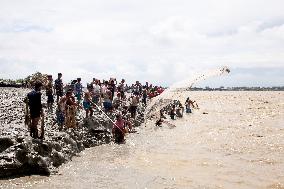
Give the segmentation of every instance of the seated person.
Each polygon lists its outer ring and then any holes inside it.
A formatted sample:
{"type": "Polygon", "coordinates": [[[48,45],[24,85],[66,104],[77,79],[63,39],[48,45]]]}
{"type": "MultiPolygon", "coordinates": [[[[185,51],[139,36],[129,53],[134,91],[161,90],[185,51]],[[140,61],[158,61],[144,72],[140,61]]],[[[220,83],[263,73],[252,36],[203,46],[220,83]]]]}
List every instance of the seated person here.
{"type": "Polygon", "coordinates": [[[122,117],[119,113],[116,117],[116,120],[113,126],[112,131],[113,136],[116,143],[120,143],[124,142],[125,128],[125,122],[123,118],[122,120],[122,117]]]}

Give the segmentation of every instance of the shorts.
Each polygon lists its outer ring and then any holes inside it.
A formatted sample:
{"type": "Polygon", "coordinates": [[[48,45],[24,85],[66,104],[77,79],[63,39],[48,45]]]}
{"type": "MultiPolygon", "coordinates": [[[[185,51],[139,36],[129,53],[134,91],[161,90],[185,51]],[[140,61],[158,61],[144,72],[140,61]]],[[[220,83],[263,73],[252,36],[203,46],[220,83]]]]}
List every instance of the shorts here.
{"type": "Polygon", "coordinates": [[[140,95],[139,91],[134,91],[133,94],[137,96],[140,95]]]}
{"type": "Polygon", "coordinates": [[[89,102],[85,102],[84,100],[83,105],[83,106],[85,110],[89,110],[91,107],[91,103],[89,102]]]}
{"type": "Polygon", "coordinates": [[[81,101],[81,93],[79,93],[75,95],[77,99],[77,101],[81,101]]]}
{"type": "Polygon", "coordinates": [[[41,115],[41,109],[30,109],[30,115],[32,119],[37,118],[39,118],[41,115]]]}
{"type": "Polygon", "coordinates": [[[63,125],[65,120],[64,113],[60,111],[58,111],[57,113],[56,111],[56,116],[58,125],[63,125]]]}
{"type": "Polygon", "coordinates": [[[130,109],[129,109],[131,113],[136,113],[137,107],[138,106],[130,106],[130,109]]]}
{"type": "Polygon", "coordinates": [[[125,96],[125,92],[123,91],[119,92],[121,93],[121,97],[124,98],[125,96]]]}
{"type": "Polygon", "coordinates": [[[105,110],[111,110],[112,108],[112,103],[110,102],[103,102],[103,107],[104,105],[105,110]]]}
{"type": "Polygon", "coordinates": [[[54,99],[52,94],[48,95],[47,96],[47,103],[54,103],[54,99]]]}
{"type": "Polygon", "coordinates": [[[124,135],[122,131],[120,129],[116,128],[115,129],[114,134],[114,138],[116,143],[120,143],[124,142],[124,135]]]}
{"type": "Polygon", "coordinates": [[[186,113],[192,113],[192,112],[190,108],[186,108],[186,113]]]}
{"type": "Polygon", "coordinates": [[[63,95],[63,91],[61,90],[56,90],[56,95],[62,97],[63,95]]]}

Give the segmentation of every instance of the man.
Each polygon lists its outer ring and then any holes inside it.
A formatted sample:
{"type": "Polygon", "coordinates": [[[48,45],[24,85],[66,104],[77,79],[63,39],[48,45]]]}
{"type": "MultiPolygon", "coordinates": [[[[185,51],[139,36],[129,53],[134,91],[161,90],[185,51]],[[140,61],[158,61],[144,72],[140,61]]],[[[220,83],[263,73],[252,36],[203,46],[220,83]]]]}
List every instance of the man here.
{"type": "Polygon", "coordinates": [[[53,96],[53,90],[52,79],[52,75],[48,75],[47,78],[48,76],[48,83],[46,87],[47,105],[48,111],[49,112],[51,112],[52,114],[53,108],[54,99],[53,96]]]}
{"type": "Polygon", "coordinates": [[[56,102],[58,103],[59,99],[59,98],[63,96],[63,83],[61,77],[62,79],[62,73],[58,73],[58,77],[55,81],[55,91],[57,98],[56,102]]]}
{"type": "Polygon", "coordinates": [[[100,80],[96,79],[95,80],[93,83],[93,87],[92,98],[92,102],[98,105],[99,101],[100,103],[101,91],[101,86],[99,85],[99,81],[100,80]]]}
{"type": "Polygon", "coordinates": [[[130,99],[130,103],[129,110],[131,114],[131,118],[135,119],[136,115],[137,108],[139,103],[139,97],[137,96],[131,96],[130,99]]]}
{"type": "Polygon", "coordinates": [[[136,96],[140,96],[142,92],[142,86],[139,81],[136,81],[135,85],[133,87],[133,94],[136,96]]]}
{"type": "Polygon", "coordinates": [[[84,110],[86,111],[86,118],[90,117],[89,116],[89,113],[91,118],[93,114],[93,110],[92,105],[94,105],[94,103],[92,101],[91,94],[93,89],[92,85],[87,85],[87,87],[88,91],[86,92],[85,93],[83,103],[84,110]]]}
{"type": "Polygon", "coordinates": [[[77,99],[77,102],[80,103],[81,102],[81,98],[83,94],[82,90],[83,88],[81,82],[81,78],[77,78],[77,81],[74,87],[75,90],[74,91],[75,95],[77,99]]]}
{"type": "Polygon", "coordinates": [[[111,79],[108,87],[108,90],[111,91],[111,95],[110,99],[113,100],[116,87],[115,81],[112,79],[112,81],[111,79]]]}
{"type": "Polygon", "coordinates": [[[192,108],[196,108],[194,107],[198,108],[198,106],[196,102],[197,101],[194,101],[190,100],[189,96],[186,100],[185,105],[186,109],[186,113],[192,113],[192,108]],[[195,102],[196,106],[194,104],[195,102]]]}
{"type": "Polygon", "coordinates": [[[122,79],[118,86],[117,91],[121,94],[121,98],[124,99],[125,97],[125,79],[122,79]]]}
{"type": "Polygon", "coordinates": [[[117,95],[113,100],[113,108],[116,109],[117,109],[121,106],[122,102],[121,94],[118,92],[117,95]]]}
{"type": "Polygon", "coordinates": [[[43,125],[42,123],[41,130],[41,136],[38,136],[38,130],[37,126],[40,119],[42,116],[42,119],[44,119],[43,116],[44,115],[42,107],[41,98],[41,92],[42,83],[39,82],[35,83],[35,85],[34,90],[27,94],[28,106],[29,104],[31,122],[30,129],[30,136],[34,138],[41,138],[41,140],[44,136],[44,130],[43,125]]]}

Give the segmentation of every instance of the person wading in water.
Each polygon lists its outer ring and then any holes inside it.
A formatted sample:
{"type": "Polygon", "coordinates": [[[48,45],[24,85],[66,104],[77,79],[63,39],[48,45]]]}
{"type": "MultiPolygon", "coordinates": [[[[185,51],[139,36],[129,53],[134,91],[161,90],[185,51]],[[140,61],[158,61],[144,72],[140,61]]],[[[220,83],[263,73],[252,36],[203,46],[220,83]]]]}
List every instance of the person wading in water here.
{"type": "Polygon", "coordinates": [[[123,143],[125,139],[124,140],[125,132],[125,121],[119,113],[116,117],[116,121],[113,126],[112,131],[113,136],[116,143],[123,143]]]}

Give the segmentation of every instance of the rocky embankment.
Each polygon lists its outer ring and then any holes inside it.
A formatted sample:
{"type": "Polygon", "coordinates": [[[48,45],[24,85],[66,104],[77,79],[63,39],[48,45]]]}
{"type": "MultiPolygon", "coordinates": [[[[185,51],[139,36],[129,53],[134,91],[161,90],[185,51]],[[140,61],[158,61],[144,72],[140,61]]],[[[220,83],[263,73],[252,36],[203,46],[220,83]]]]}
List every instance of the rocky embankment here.
{"type": "MultiPolygon", "coordinates": [[[[103,115],[99,111],[95,111],[93,117],[89,119],[83,119],[84,110],[80,110],[76,118],[79,124],[76,129],[68,129],[60,132],[57,125],[52,126],[55,117],[54,113],[52,114],[45,112],[45,137],[43,140],[37,139],[33,139],[29,136],[28,129],[24,124],[24,111],[25,105],[23,102],[24,96],[27,94],[28,90],[11,88],[1,88],[0,95],[0,136],[0,178],[14,177],[33,174],[48,175],[55,172],[60,165],[71,160],[77,154],[87,148],[110,142],[112,141],[111,134],[112,123],[103,115]]],[[[134,126],[139,126],[143,120],[143,110],[140,106],[138,109],[138,118],[133,122],[134,126]]],[[[114,120],[115,112],[109,116],[114,120]]],[[[46,97],[43,93],[43,98],[46,97]]]]}

